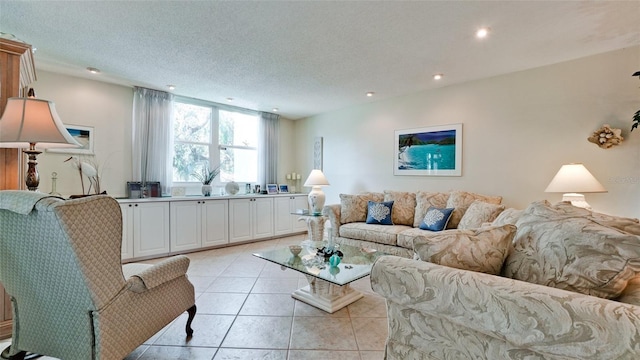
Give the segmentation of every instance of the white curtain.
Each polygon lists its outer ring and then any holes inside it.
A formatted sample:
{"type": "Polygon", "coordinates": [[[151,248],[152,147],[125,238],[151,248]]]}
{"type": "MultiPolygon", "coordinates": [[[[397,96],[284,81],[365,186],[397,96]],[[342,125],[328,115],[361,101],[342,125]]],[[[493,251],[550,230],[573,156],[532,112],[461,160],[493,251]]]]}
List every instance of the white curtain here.
{"type": "Polygon", "coordinates": [[[162,188],[162,194],[170,193],[172,182],[173,143],[172,126],[173,95],[169,93],[135,86],[134,92],[133,113],[133,181],[140,181],[144,184],[148,181],[160,181],[162,188]]]}
{"type": "Polygon", "coordinates": [[[278,145],[279,147],[279,115],[263,112],[261,113],[258,150],[258,183],[261,184],[261,187],[266,189],[266,184],[273,183],[277,183],[278,145]]]}

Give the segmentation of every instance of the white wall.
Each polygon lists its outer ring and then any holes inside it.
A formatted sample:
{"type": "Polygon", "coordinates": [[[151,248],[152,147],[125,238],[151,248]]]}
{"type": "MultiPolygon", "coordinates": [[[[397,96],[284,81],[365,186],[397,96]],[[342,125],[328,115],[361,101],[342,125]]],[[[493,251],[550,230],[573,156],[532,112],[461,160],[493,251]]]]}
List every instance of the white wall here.
{"type": "MultiPolygon", "coordinates": [[[[38,80],[32,84],[38,98],[54,101],[61,120],[66,124],[89,126],[94,127],[94,157],[84,156],[88,159],[94,159],[102,168],[101,187],[113,196],[126,196],[126,181],[130,181],[132,176],[131,145],[131,126],[133,99],[133,88],[38,70],[37,74],[38,80]]],[[[71,155],[45,152],[38,156],[38,168],[41,180],[39,190],[45,192],[51,192],[51,175],[53,171],[58,172],[57,191],[64,196],[82,193],[79,174],[70,164],[63,161],[71,155]]],[[[89,185],[85,178],[85,186],[89,185]]]]}
{"type": "Polygon", "coordinates": [[[582,162],[607,189],[609,193],[585,195],[594,210],[613,214],[640,217],[640,131],[629,134],[633,113],[640,108],[640,81],[630,75],[640,69],[640,46],[568,62],[414,94],[349,108],[296,121],[297,165],[305,175],[311,170],[313,137],[324,137],[324,172],[332,186],[324,188],[328,203],[339,202],[338,194],[391,189],[411,191],[420,190],[444,191],[458,189],[493,195],[502,195],[507,206],[523,208],[531,201],[545,199],[554,202],[561,200],[561,194],[544,193],[545,188],[563,163],[582,162]],[[394,144],[394,130],[422,127],[463,122],[463,164],[462,177],[393,176],[394,144]],[[623,129],[624,143],[606,151],[585,140],[604,123],[623,129]]]}
{"type": "MultiPolygon", "coordinates": [[[[133,88],[39,70],[37,70],[38,81],[32,84],[38,98],[54,101],[60,117],[65,124],[88,126],[94,127],[94,144],[95,156],[80,156],[89,160],[93,159],[102,165],[102,189],[106,190],[110,195],[118,197],[126,196],[126,182],[132,180],[132,162],[131,155],[133,88]]],[[[51,192],[51,172],[58,172],[57,191],[66,197],[82,193],[79,174],[70,164],[63,162],[72,154],[61,154],[45,152],[38,156],[38,168],[41,180],[39,190],[43,192],[51,192]]],[[[280,122],[280,137],[278,183],[285,183],[285,174],[295,171],[295,152],[293,151],[294,125],[293,121],[282,118],[280,122]]],[[[85,186],[89,185],[85,178],[85,186]]]]}

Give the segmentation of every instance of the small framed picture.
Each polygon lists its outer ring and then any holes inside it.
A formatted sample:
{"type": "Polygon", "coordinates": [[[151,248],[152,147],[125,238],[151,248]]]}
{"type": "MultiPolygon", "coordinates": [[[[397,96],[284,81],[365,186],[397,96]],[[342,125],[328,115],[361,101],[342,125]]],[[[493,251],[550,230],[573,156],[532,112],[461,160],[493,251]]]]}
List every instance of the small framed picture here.
{"type": "Polygon", "coordinates": [[[279,193],[289,193],[289,188],[287,184],[280,184],[279,187],[279,193]]]}
{"type": "Polygon", "coordinates": [[[276,184],[267,184],[267,194],[277,194],[278,192],[278,185],[276,184]]]}
{"type": "Polygon", "coordinates": [[[77,154],[94,155],[94,128],[92,127],[75,125],[65,125],[66,129],[69,133],[81,146],[77,148],[53,148],[47,149],[47,152],[58,153],[68,153],[77,154]]]}

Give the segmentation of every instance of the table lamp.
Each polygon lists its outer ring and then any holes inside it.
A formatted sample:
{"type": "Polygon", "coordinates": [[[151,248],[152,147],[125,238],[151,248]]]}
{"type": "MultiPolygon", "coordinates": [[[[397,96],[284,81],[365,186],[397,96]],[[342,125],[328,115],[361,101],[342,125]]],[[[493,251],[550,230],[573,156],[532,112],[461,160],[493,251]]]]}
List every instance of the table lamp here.
{"type": "Polygon", "coordinates": [[[584,208],[591,210],[590,205],[586,202],[585,197],[582,193],[589,193],[608,192],[603,186],[586,168],[583,164],[576,163],[563,165],[549,184],[545,191],[550,192],[563,193],[562,201],[569,201],[574,206],[584,208]]]}
{"type": "Polygon", "coordinates": [[[69,133],[57,114],[54,102],[33,98],[13,97],[8,99],[4,112],[0,120],[0,148],[28,148],[22,151],[28,155],[28,167],[25,180],[27,188],[32,191],[36,191],[39,185],[39,175],[36,167],[37,163],[36,156],[42,152],[35,149],[36,145],[40,148],[67,147],[79,147],[80,145],[69,133]]]}
{"type": "Polygon", "coordinates": [[[321,170],[313,169],[303,185],[306,187],[312,187],[311,191],[308,195],[308,201],[310,209],[313,215],[317,215],[321,214],[324,206],[325,200],[325,195],[320,187],[330,185],[328,181],[324,175],[321,170]]]}

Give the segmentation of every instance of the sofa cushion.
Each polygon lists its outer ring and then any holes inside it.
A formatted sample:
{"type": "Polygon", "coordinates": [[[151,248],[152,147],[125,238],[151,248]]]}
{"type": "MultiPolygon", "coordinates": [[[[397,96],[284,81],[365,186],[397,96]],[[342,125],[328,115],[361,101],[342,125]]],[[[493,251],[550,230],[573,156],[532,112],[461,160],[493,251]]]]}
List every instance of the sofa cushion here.
{"type": "Polygon", "coordinates": [[[500,205],[488,203],[481,201],[475,200],[468,208],[460,220],[457,229],[473,229],[481,227],[484,223],[493,221],[505,209],[505,205],[500,205]]]}
{"type": "Polygon", "coordinates": [[[634,235],[595,222],[590,211],[565,205],[551,206],[546,200],[529,204],[516,224],[518,229],[510,254],[505,263],[504,275],[516,279],[610,299],[618,297],[626,287],[629,280],[637,276],[640,271],[640,236],[634,235]]]}
{"type": "Polygon", "coordinates": [[[430,192],[418,191],[416,194],[416,204],[413,225],[413,227],[418,228],[424,217],[428,209],[432,206],[439,208],[445,208],[446,206],[449,195],[448,193],[434,192],[430,192]]]}
{"type": "Polygon", "coordinates": [[[379,202],[383,201],[384,197],[383,193],[363,193],[358,195],[340,194],[341,206],[340,219],[340,223],[343,224],[354,222],[363,222],[366,220],[367,212],[367,207],[368,201],[372,201],[379,202]]]}
{"type": "Polygon", "coordinates": [[[368,224],[361,222],[357,223],[351,223],[340,226],[339,231],[339,236],[345,238],[360,240],[364,240],[372,242],[390,245],[397,245],[397,234],[411,228],[405,225],[386,225],[368,224]]]}
{"type": "Polygon", "coordinates": [[[368,202],[366,224],[393,225],[392,218],[392,214],[394,202],[392,201],[378,202],[370,201],[368,202]]]}
{"type": "Polygon", "coordinates": [[[415,252],[419,259],[425,261],[451,267],[496,275],[500,273],[503,264],[508,253],[509,247],[516,232],[516,226],[507,224],[499,227],[487,227],[474,230],[451,230],[437,233],[427,236],[414,239],[413,246],[415,252]]]}
{"type": "Polygon", "coordinates": [[[419,227],[420,229],[424,230],[437,231],[441,231],[445,229],[450,219],[452,213],[454,209],[452,208],[438,208],[432,206],[426,213],[419,227]]]}
{"type": "Polygon", "coordinates": [[[394,205],[392,211],[392,220],[394,224],[412,226],[414,221],[414,216],[416,204],[416,194],[412,192],[403,192],[384,190],[384,202],[393,201],[394,205]]]}
{"type": "Polygon", "coordinates": [[[499,214],[496,218],[491,224],[491,226],[499,226],[509,224],[515,225],[522,214],[523,210],[519,210],[514,208],[507,208],[499,214]]]}
{"type": "MultiPolygon", "coordinates": [[[[421,228],[409,228],[397,234],[397,246],[413,250],[413,242],[415,238],[425,236],[429,236],[435,232],[419,229],[421,228]]],[[[447,231],[449,230],[444,230],[447,231]]]]}
{"type": "Polygon", "coordinates": [[[459,223],[467,209],[474,201],[479,200],[487,203],[496,204],[500,204],[503,198],[499,196],[489,196],[463,191],[452,191],[447,201],[446,208],[455,208],[451,218],[447,227],[450,229],[457,228],[459,223]]]}

